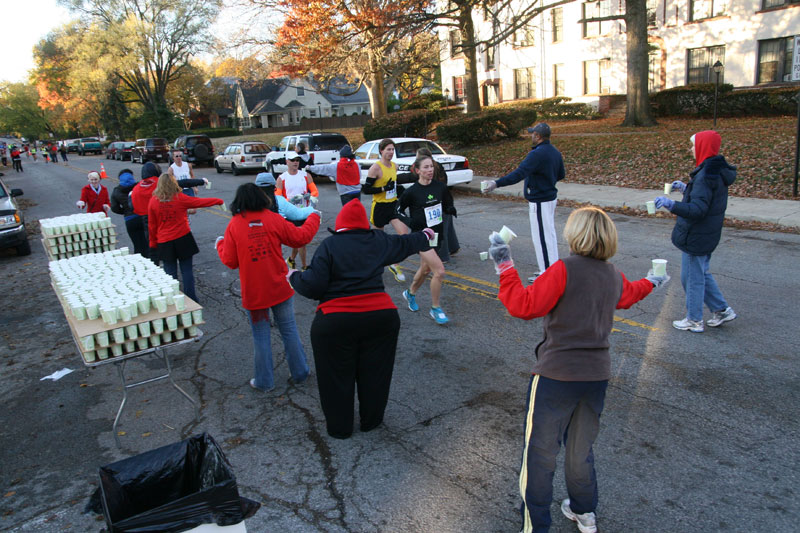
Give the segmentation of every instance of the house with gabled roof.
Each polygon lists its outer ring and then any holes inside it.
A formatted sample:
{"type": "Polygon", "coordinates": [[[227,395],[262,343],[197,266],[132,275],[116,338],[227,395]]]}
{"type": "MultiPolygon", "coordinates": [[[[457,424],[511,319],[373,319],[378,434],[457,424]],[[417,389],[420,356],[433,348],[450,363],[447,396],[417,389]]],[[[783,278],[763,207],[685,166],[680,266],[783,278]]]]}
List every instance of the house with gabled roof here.
{"type": "Polygon", "coordinates": [[[282,127],[300,124],[303,118],[331,117],[352,114],[370,113],[369,101],[366,90],[353,91],[354,87],[340,87],[332,93],[322,92],[306,80],[283,78],[274,78],[253,82],[237,82],[233,116],[235,124],[241,129],[282,127]]]}

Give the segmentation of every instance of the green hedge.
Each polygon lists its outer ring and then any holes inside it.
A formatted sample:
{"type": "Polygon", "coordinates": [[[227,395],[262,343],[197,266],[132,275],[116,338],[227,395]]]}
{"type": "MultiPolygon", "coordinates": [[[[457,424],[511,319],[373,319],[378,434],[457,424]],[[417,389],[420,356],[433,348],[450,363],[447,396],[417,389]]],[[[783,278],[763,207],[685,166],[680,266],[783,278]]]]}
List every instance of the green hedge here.
{"type": "MultiPolygon", "coordinates": [[[[718,116],[770,116],[795,115],[797,108],[796,96],[799,89],[793,87],[784,87],[736,90],[729,84],[721,84],[718,97],[718,116]]],[[[674,88],[661,91],[650,97],[656,115],[661,116],[690,115],[695,116],[712,116],[714,106],[714,84],[702,84],[674,88]]]]}
{"type": "Polygon", "coordinates": [[[440,91],[431,91],[426,93],[418,95],[402,102],[401,107],[402,110],[418,109],[426,109],[433,112],[440,112],[445,106],[445,102],[444,97],[440,91]]]}
{"type": "Polygon", "coordinates": [[[425,137],[430,123],[436,120],[436,116],[425,110],[409,110],[391,113],[383,117],[371,120],[363,127],[363,135],[365,140],[369,140],[380,139],[388,137],[425,137]]]}
{"type": "Polygon", "coordinates": [[[547,99],[539,100],[515,101],[496,105],[490,109],[506,109],[508,108],[521,111],[526,110],[532,110],[540,120],[553,119],[563,119],[567,120],[582,119],[588,120],[596,118],[600,115],[589,105],[584,103],[570,103],[571,99],[567,97],[555,97],[547,99]]]}
{"type": "Polygon", "coordinates": [[[190,134],[204,134],[211,138],[218,138],[223,137],[238,136],[244,134],[240,130],[233,128],[199,128],[197,129],[193,129],[187,133],[190,134]]]}
{"type": "Polygon", "coordinates": [[[440,141],[461,145],[470,145],[487,143],[499,136],[516,139],[525,127],[535,123],[537,116],[536,110],[529,105],[509,106],[486,108],[481,113],[459,114],[440,123],[436,128],[437,136],[440,141]]]}

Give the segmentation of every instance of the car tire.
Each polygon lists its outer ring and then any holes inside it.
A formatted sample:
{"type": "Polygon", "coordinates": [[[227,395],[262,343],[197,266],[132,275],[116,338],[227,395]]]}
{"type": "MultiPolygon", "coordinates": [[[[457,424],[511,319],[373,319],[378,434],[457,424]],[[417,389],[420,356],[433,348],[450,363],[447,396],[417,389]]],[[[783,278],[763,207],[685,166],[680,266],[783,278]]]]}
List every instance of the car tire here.
{"type": "Polygon", "coordinates": [[[234,176],[238,176],[240,174],[240,170],[238,169],[234,163],[232,163],[231,166],[231,170],[234,176]]]}
{"type": "Polygon", "coordinates": [[[207,160],[209,155],[209,151],[208,147],[204,144],[197,144],[194,148],[194,157],[196,162],[205,161],[207,160]]]}
{"type": "Polygon", "coordinates": [[[24,242],[16,247],[16,251],[18,256],[26,256],[31,254],[31,249],[30,242],[26,239],[24,242]]]}
{"type": "Polygon", "coordinates": [[[218,173],[223,173],[223,169],[219,166],[218,162],[214,161],[213,165],[218,173]]]}

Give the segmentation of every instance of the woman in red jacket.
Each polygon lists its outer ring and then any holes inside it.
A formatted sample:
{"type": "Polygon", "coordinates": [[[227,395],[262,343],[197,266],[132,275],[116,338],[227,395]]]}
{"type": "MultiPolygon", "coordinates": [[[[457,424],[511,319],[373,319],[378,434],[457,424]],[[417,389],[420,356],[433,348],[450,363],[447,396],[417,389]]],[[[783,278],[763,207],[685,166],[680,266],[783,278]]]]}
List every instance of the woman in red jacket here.
{"type": "Polygon", "coordinates": [[[190,209],[224,204],[223,199],[190,197],[182,193],[180,187],[174,177],[166,173],[161,175],[148,207],[148,219],[150,255],[158,257],[164,264],[164,271],[176,279],[179,261],[184,295],[197,302],[192,266],[192,256],[199,252],[198,248],[189,226],[186,212],[190,209]]]}
{"type": "Polygon", "coordinates": [[[90,172],[88,175],[88,184],[82,188],[80,198],[76,204],[81,209],[86,209],[86,213],[102,212],[107,215],[110,208],[110,201],[108,191],[104,186],[100,184],[100,175],[96,172],[90,172]]]}
{"type": "Polygon", "coordinates": [[[293,305],[293,291],[286,278],[288,270],[282,256],[282,245],[293,247],[305,246],[312,240],[320,225],[320,217],[317,211],[309,216],[300,228],[270,209],[270,200],[254,183],[240,185],[231,206],[232,218],[225,232],[225,236],[217,239],[216,246],[221,262],[232,269],[239,269],[243,306],[249,313],[254,342],[254,377],[249,384],[255,389],[268,391],[274,388],[273,366],[270,334],[269,309],[273,312],[282,338],[291,375],[295,383],[301,383],[307,379],[309,372],[306,356],[296,327],[293,305]]]}

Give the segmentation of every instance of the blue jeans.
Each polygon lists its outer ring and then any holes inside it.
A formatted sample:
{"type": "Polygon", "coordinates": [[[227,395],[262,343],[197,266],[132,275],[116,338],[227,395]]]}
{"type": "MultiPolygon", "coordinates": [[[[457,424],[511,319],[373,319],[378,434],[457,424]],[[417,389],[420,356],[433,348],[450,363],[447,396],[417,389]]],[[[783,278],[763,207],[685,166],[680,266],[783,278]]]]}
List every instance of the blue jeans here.
{"type": "Polygon", "coordinates": [[[170,261],[164,260],[163,263],[164,271],[175,279],[178,279],[177,273],[178,267],[178,262],[180,265],[181,276],[183,283],[183,293],[188,297],[197,303],[197,299],[195,291],[195,285],[192,266],[192,257],[179,260],[175,259],[170,261]]]}
{"type": "Polygon", "coordinates": [[[682,253],[681,280],[686,296],[687,317],[694,321],[701,321],[703,317],[703,303],[705,303],[712,312],[724,311],[728,306],[715,280],[709,271],[710,255],[699,256],[682,253]]]}
{"type": "MultiPolygon", "coordinates": [[[[287,300],[271,307],[281,335],[291,376],[297,384],[306,380],[310,371],[307,363],[306,354],[300,340],[295,320],[293,304],[293,296],[287,300]]],[[[248,311],[250,318],[254,344],[254,364],[255,386],[268,391],[274,387],[273,362],[271,343],[270,323],[268,313],[256,311],[248,311]]]]}

